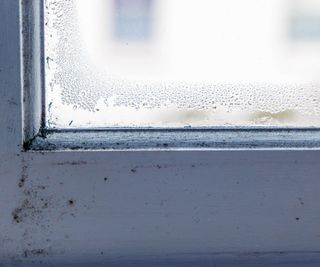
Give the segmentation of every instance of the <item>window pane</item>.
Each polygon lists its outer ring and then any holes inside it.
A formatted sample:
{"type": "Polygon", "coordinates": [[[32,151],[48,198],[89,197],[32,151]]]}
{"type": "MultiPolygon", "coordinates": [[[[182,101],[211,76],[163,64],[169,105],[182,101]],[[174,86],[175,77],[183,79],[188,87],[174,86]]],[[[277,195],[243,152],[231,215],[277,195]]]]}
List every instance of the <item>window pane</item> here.
{"type": "Polygon", "coordinates": [[[320,126],[320,2],[315,0],[108,0],[47,0],[45,12],[45,34],[47,123],[49,127],[154,127],[221,126],[233,125],[238,126],[320,126]]]}

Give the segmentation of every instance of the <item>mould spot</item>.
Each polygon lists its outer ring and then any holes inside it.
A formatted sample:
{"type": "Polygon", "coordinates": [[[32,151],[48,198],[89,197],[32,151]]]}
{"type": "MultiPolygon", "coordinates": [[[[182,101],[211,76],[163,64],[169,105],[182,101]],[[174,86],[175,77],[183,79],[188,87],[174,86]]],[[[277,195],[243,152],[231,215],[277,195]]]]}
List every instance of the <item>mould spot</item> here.
{"type": "Polygon", "coordinates": [[[298,221],[301,219],[298,217],[296,217],[295,220],[298,221]]]}
{"type": "Polygon", "coordinates": [[[28,168],[25,164],[22,168],[21,177],[18,184],[19,188],[22,188],[25,184],[26,180],[27,182],[28,176],[28,168]]]}
{"type": "Polygon", "coordinates": [[[23,255],[25,258],[32,257],[44,256],[48,255],[48,252],[46,250],[42,249],[34,249],[30,250],[24,250],[23,255]]]}
{"type": "Polygon", "coordinates": [[[54,165],[62,166],[67,165],[75,166],[80,165],[86,165],[87,163],[87,161],[67,161],[65,162],[60,162],[54,165]]]}
{"type": "Polygon", "coordinates": [[[26,189],[22,192],[24,199],[22,199],[19,206],[13,210],[11,214],[12,216],[13,222],[17,223],[18,224],[23,222],[27,219],[31,220],[32,221],[37,224],[38,223],[42,220],[43,216],[43,211],[48,208],[51,204],[50,198],[40,194],[42,193],[38,190],[44,188],[41,186],[35,186],[34,188],[26,189]]]}
{"type": "Polygon", "coordinates": [[[8,100],[8,102],[9,104],[14,106],[18,106],[18,103],[13,100],[8,100]]]}
{"type": "Polygon", "coordinates": [[[23,177],[19,180],[19,182],[18,186],[21,188],[24,186],[26,179],[27,178],[23,177]]]}
{"type": "Polygon", "coordinates": [[[138,171],[134,168],[132,168],[131,171],[132,173],[136,173],[138,171]]]}
{"type": "Polygon", "coordinates": [[[300,205],[304,205],[304,202],[302,198],[298,198],[300,205]]]}
{"type": "Polygon", "coordinates": [[[69,205],[72,206],[76,203],[75,202],[73,199],[69,199],[68,202],[69,205]]]}
{"type": "Polygon", "coordinates": [[[12,214],[12,215],[14,222],[19,223],[21,223],[22,222],[21,209],[15,209],[12,214]]]}
{"type": "Polygon", "coordinates": [[[37,188],[40,190],[45,190],[46,188],[46,186],[38,186],[37,188]]]}
{"type": "Polygon", "coordinates": [[[21,206],[15,209],[12,213],[12,217],[15,223],[21,223],[26,216],[27,218],[26,210],[32,209],[32,208],[29,201],[27,200],[28,199],[24,200],[21,206]]]}

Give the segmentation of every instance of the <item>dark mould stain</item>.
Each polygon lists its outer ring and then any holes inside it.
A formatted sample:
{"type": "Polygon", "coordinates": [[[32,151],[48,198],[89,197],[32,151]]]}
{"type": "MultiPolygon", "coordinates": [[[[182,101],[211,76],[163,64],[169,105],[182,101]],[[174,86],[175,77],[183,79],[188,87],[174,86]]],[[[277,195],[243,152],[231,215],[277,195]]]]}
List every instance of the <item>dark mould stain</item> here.
{"type": "MultiPolygon", "coordinates": [[[[254,252],[249,252],[238,254],[239,256],[243,256],[243,255],[256,257],[259,256],[263,256],[271,253],[269,252],[253,251],[254,252]]],[[[275,252],[271,252],[272,254],[279,255],[286,255],[289,253],[285,251],[277,251],[275,252]]]]}
{"type": "Polygon", "coordinates": [[[18,207],[14,209],[11,213],[12,219],[14,223],[18,224],[22,223],[26,220],[30,220],[37,224],[41,221],[44,215],[43,214],[44,210],[51,206],[51,202],[50,198],[41,195],[43,190],[47,187],[40,185],[32,188],[22,190],[22,193],[24,197],[21,201],[18,207]]]}
{"type": "Polygon", "coordinates": [[[73,199],[69,199],[68,202],[69,205],[72,206],[76,203],[75,202],[73,199]]]}
{"type": "Polygon", "coordinates": [[[303,207],[304,203],[304,202],[302,198],[298,198],[300,205],[302,205],[303,207]]]}
{"type": "Polygon", "coordinates": [[[9,104],[14,106],[18,106],[18,103],[13,100],[8,100],[8,102],[9,104]]]}
{"type": "Polygon", "coordinates": [[[50,68],[50,62],[51,62],[55,61],[50,57],[48,57],[50,56],[46,57],[46,62],[48,66],[49,70],[50,68]]]}
{"type": "Polygon", "coordinates": [[[86,161],[68,161],[64,162],[61,162],[54,164],[60,166],[69,165],[74,166],[81,165],[85,165],[89,163],[86,161]]]}
{"type": "Polygon", "coordinates": [[[132,168],[130,171],[133,173],[136,173],[137,172],[136,168],[132,168]]]}
{"type": "Polygon", "coordinates": [[[28,215],[31,215],[38,212],[36,209],[34,205],[32,205],[28,199],[25,199],[22,203],[22,205],[14,210],[12,214],[13,218],[13,219],[16,223],[20,223],[22,222],[24,218],[28,217],[28,215]]]}
{"type": "Polygon", "coordinates": [[[108,181],[108,177],[105,177],[104,180],[106,183],[108,181]]]}
{"type": "Polygon", "coordinates": [[[298,221],[301,219],[298,217],[296,217],[295,220],[298,221]]]}
{"type": "Polygon", "coordinates": [[[23,164],[21,173],[21,177],[18,184],[19,188],[22,188],[25,184],[26,180],[27,182],[28,176],[28,168],[23,160],[23,164]]]}
{"type": "Polygon", "coordinates": [[[44,256],[48,255],[48,252],[44,249],[32,249],[30,250],[24,250],[23,255],[25,258],[32,257],[44,256]]]}
{"type": "Polygon", "coordinates": [[[34,208],[34,207],[27,198],[22,203],[20,207],[16,208],[12,213],[12,217],[14,222],[18,224],[22,222],[23,222],[24,218],[28,217],[27,216],[27,210],[33,210],[34,208]]]}
{"type": "Polygon", "coordinates": [[[38,186],[37,188],[41,190],[45,190],[46,188],[46,186],[38,186]]]}
{"type": "Polygon", "coordinates": [[[24,186],[26,179],[27,178],[23,176],[20,180],[18,186],[21,188],[24,186]]]}
{"type": "Polygon", "coordinates": [[[69,127],[70,126],[73,124],[73,120],[72,119],[69,123],[69,127]]]}
{"type": "Polygon", "coordinates": [[[31,149],[32,145],[33,140],[34,142],[34,137],[33,139],[23,142],[23,146],[21,147],[23,147],[23,151],[27,151],[31,149]]]}
{"type": "Polygon", "coordinates": [[[22,222],[23,220],[21,214],[22,210],[17,208],[18,209],[15,209],[12,213],[12,215],[14,222],[18,224],[22,222]]]}
{"type": "Polygon", "coordinates": [[[164,164],[157,164],[152,167],[156,167],[158,169],[165,169],[170,167],[170,165],[164,164]]]}
{"type": "Polygon", "coordinates": [[[7,129],[9,133],[14,133],[15,132],[15,128],[10,126],[8,126],[7,129]]]}

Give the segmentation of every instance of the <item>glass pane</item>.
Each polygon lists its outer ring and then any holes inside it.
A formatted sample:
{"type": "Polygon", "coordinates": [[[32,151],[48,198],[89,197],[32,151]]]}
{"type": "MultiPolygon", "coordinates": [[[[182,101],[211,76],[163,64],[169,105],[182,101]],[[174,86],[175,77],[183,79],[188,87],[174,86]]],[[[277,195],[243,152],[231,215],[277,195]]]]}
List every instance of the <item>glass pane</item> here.
{"type": "Polygon", "coordinates": [[[316,0],[93,0],[46,0],[45,17],[45,29],[47,126],[60,128],[79,127],[157,127],[242,126],[288,126],[293,127],[320,126],[320,1],[316,0]]]}

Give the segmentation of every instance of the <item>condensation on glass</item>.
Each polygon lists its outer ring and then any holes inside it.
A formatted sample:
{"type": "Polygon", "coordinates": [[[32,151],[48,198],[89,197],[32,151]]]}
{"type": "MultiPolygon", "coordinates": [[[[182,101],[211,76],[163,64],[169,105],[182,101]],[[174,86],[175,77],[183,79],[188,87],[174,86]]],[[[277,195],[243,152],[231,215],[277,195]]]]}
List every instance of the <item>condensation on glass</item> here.
{"type": "Polygon", "coordinates": [[[320,2],[315,0],[108,0],[45,0],[45,53],[47,126],[55,128],[94,127],[181,127],[236,126],[288,126],[293,127],[320,126],[320,2]]]}

